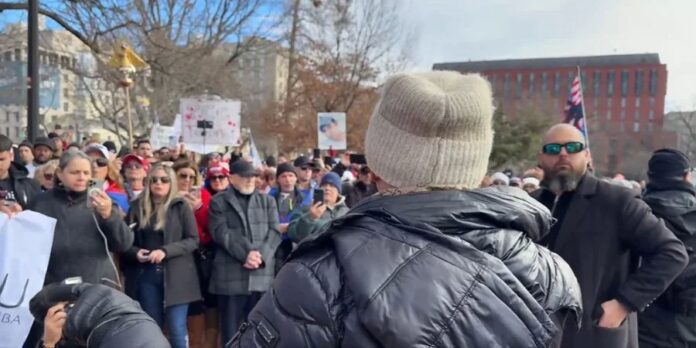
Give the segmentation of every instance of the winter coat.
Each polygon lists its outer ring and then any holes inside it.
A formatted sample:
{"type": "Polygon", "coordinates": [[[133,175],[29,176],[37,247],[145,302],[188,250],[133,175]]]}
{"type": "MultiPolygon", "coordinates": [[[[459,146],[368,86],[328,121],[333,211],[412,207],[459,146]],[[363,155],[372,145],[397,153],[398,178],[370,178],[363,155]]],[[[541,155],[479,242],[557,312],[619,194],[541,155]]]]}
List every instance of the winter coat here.
{"type": "Polygon", "coordinates": [[[301,215],[293,218],[288,228],[287,234],[294,243],[298,243],[308,236],[319,231],[322,227],[330,222],[347,214],[349,209],[345,203],[345,197],[341,196],[340,195],[339,200],[333,208],[326,207],[328,208],[326,210],[318,220],[313,220],[309,213],[310,207],[305,207],[301,215]]]}
{"type": "MultiPolygon", "coordinates": [[[[297,188],[295,188],[294,191],[293,208],[291,212],[285,216],[279,216],[279,223],[289,223],[293,217],[300,216],[303,212],[304,208],[311,205],[311,198],[307,202],[305,195],[297,188]]],[[[276,202],[276,206],[279,207],[280,203],[280,189],[277,187],[273,187],[269,193],[269,196],[273,197],[276,202]]]]}
{"type": "Polygon", "coordinates": [[[23,166],[13,161],[9,169],[10,178],[13,180],[15,194],[18,204],[24,209],[26,209],[35,197],[42,192],[39,183],[35,180],[29,177],[29,171],[23,166]]]}
{"type": "Polygon", "coordinates": [[[216,248],[209,291],[214,294],[223,295],[245,295],[251,292],[265,292],[271,286],[275,273],[275,253],[281,241],[281,236],[278,230],[278,214],[274,199],[266,195],[254,192],[249,199],[247,212],[243,211],[237,196],[237,191],[232,188],[214,196],[210,203],[209,212],[209,225],[212,238],[216,248]],[[249,270],[243,267],[249,253],[254,250],[258,251],[262,254],[263,263],[262,267],[254,270],[249,270]]]}
{"type": "Polygon", "coordinates": [[[212,198],[212,194],[205,188],[201,188],[200,191],[201,205],[194,213],[196,219],[197,225],[198,230],[199,242],[201,246],[207,246],[212,242],[212,238],[210,234],[209,227],[209,205],[212,198]]]}
{"type": "Polygon", "coordinates": [[[338,347],[546,347],[560,330],[551,318],[555,313],[567,311],[581,317],[579,286],[569,267],[559,257],[533,242],[549,231],[552,220],[547,209],[520,193],[510,194],[488,189],[472,191],[443,191],[372,197],[321,231],[304,240],[278,275],[273,287],[261,300],[249,316],[249,323],[243,326],[230,347],[338,347]]]}
{"type": "MultiPolygon", "coordinates": [[[[580,182],[570,202],[563,220],[556,223],[561,224],[556,243],[552,250],[560,255],[570,265],[578,279],[582,290],[584,314],[580,331],[575,330],[569,324],[564,333],[563,347],[572,348],[609,348],[638,347],[637,312],[642,311],[657,298],[686,266],[687,256],[683,245],[650,210],[648,206],[632,191],[614,184],[601,181],[588,173],[580,182]],[[632,312],[618,328],[610,329],[599,327],[597,323],[602,314],[602,302],[617,300],[632,312]]],[[[542,195],[554,194],[544,189],[534,194],[543,200],[542,195]]]]}
{"type": "Polygon", "coordinates": [[[696,346],[696,192],[690,183],[682,182],[653,182],[649,183],[643,199],[650,207],[655,215],[663,219],[670,230],[685,244],[689,257],[689,263],[687,267],[657,301],[638,316],[640,346],[679,347],[696,346]]]}
{"type": "Polygon", "coordinates": [[[55,228],[52,248],[45,280],[45,284],[60,282],[67,278],[80,276],[84,282],[99,284],[103,278],[116,282],[117,279],[114,268],[109,258],[108,252],[121,253],[131,247],[133,242],[133,235],[119,214],[118,208],[114,203],[110,218],[105,220],[93,209],[88,206],[86,191],[81,193],[69,192],[62,186],[58,185],[53,189],[39,195],[31,202],[28,209],[56,219],[57,223],[55,228]]]}
{"type": "MultiPolygon", "coordinates": [[[[164,306],[166,307],[194,302],[202,299],[201,295],[198,276],[193,256],[193,252],[198,248],[198,234],[194,215],[187,203],[178,197],[170,204],[167,214],[164,229],[164,245],[160,248],[167,254],[162,263],[164,270],[164,306]]],[[[126,276],[126,293],[133,298],[137,298],[137,287],[144,270],[137,258],[137,253],[143,244],[142,228],[140,224],[139,207],[142,203],[142,198],[134,200],[125,221],[130,225],[135,224],[133,228],[134,240],[133,246],[124,253],[124,272],[126,276]]]]}

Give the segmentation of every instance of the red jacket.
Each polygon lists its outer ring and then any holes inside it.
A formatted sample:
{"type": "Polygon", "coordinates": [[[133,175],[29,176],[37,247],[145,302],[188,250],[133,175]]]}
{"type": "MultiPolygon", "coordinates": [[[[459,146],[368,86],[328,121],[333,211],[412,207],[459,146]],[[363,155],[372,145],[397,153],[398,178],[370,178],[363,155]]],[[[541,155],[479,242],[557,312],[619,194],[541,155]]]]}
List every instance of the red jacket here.
{"type": "Polygon", "coordinates": [[[194,213],[196,219],[198,230],[200,245],[208,245],[212,240],[209,230],[209,219],[208,214],[209,204],[212,196],[208,190],[204,186],[201,190],[201,197],[202,205],[194,213]]]}

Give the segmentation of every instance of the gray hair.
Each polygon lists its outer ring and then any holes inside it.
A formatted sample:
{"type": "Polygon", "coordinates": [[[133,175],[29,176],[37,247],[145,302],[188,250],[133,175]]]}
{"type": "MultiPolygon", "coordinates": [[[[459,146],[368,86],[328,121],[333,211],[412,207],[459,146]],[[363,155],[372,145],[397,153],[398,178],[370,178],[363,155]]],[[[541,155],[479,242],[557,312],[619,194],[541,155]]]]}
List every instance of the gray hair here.
{"type": "Polygon", "coordinates": [[[88,161],[94,165],[92,160],[87,154],[82,151],[65,151],[60,158],[58,167],[63,170],[75,159],[84,159],[88,161]]]}

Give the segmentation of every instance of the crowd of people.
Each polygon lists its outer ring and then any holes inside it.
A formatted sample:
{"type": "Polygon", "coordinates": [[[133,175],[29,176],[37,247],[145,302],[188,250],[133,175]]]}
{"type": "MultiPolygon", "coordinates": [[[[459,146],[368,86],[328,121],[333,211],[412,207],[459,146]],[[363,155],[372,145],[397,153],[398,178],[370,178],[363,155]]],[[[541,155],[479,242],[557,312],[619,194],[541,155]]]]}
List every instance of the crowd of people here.
{"type": "MultiPolygon", "coordinates": [[[[544,133],[537,166],[516,175],[510,170],[486,174],[493,140],[493,102],[489,84],[478,75],[436,72],[398,75],[389,79],[368,128],[365,145],[367,164],[347,151],[338,158],[301,155],[291,160],[284,154],[268,158],[257,168],[249,157],[234,152],[206,154],[199,161],[181,147],[154,150],[147,139],[138,139],[131,149],[119,150],[111,143],[65,144],[49,137],[13,146],[9,138],[0,135],[0,212],[13,215],[29,209],[58,219],[45,284],[79,276],[85,283],[105,284],[125,292],[162,328],[173,347],[339,347],[683,347],[696,345],[696,310],[693,250],[696,245],[696,198],[688,157],[674,149],[657,150],[646,166],[648,181],[641,187],[619,178],[599,178],[592,173],[591,156],[582,133],[567,123],[555,126],[544,133]]],[[[66,346],[48,316],[43,324],[35,323],[25,346],[66,346]]]]}

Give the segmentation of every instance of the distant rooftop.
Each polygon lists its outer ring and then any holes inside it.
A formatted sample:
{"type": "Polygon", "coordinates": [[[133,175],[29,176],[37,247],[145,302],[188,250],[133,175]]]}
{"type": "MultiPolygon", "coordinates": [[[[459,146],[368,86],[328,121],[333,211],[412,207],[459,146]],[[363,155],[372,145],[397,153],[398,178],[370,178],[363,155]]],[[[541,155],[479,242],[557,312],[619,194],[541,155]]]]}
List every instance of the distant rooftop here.
{"type": "Polygon", "coordinates": [[[433,65],[433,70],[445,70],[477,72],[491,70],[520,69],[537,69],[560,68],[574,67],[578,66],[583,67],[598,67],[649,64],[661,64],[659,54],[655,53],[647,53],[645,54],[636,54],[614,55],[595,56],[548,58],[516,59],[502,60],[454,62],[437,63],[433,65]]]}

